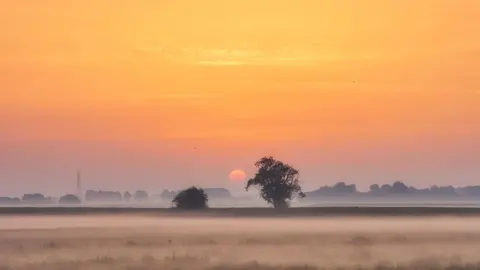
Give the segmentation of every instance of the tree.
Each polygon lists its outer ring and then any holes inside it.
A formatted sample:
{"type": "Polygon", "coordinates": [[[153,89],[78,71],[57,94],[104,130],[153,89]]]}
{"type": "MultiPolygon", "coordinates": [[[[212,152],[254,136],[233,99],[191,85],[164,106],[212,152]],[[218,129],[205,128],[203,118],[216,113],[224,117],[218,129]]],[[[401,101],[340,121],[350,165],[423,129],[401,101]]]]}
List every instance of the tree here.
{"type": "Polygon", "coordinates": [[[167,189],[165,191],[164,189],[160,195],[161,199],[169,201],[173,200],[173,199],[177,193],[176,191],[171,190],[171,191],[167,189]]]}
{"type": "Polygon", "coordinates": [[[403,194],[408,193],[409,189],[407,185],[402,182],[398,181],[396,181],[392,186],[392,191],[395,193],[403,194]]]}
{"type": "Polygon", "coordinates": [[[107,191],[97,190],[99,191],[91,190],[87,190],[85,194],[85,200],[87,201],[108,202],[121,202],[122,200],[122,195],[120,192],[116,191],[107,191]]]}
{"type": "Polygon", "coordinates": [[[194,186],[189,188],[179,192],[180,193],[176,194],[172,201],[172,204],[175,208],[191,210],[208,208],[208,196],[202,188],[198,188],[194,186]]]}
{"type": "Polygon", "coordinates": [[[335,193],[356,193],[357,191],[356,185],[354,184],[348,185],[344,182],[337,182],[332,188],[335,193]]]}
{"type": "Polygon", "coordinates": [[[80,204],[81,202],[81,200],[76,196],[72,194],[68,194],[64,196],[62,196],[59,200],[59,204],[80,204]]]}
{"type": "Polygon", "coordinates": [[[21,203],[21,200],[18,198],[2,197],[0,197],[0,205],[4,205],[4,204],[6,205],[17,204],[21,203]]]}
{"type": "Polygon", "coordinates": [[[126,191],[125,192],[123,196],[123,200],[127,202],[129,202],[131,200],[132,194],[131,196],[130,192],[126,191]]]}
{"type": "Polygon", "coordinates": [[[370,185],[369,193],[370,192],[372,194],[378,194],[380,191],[380,186],[377,184],[374,184],[370,185]]]}
{"type": "Polygon", "coordinates": [[[134,194],[134,199],[138,202],[147,201],[149,197],[148,193],[145,191],[141,190],[137,190],[134,194]]]}
{"type": "Polygon", "coordinates": [[[380,188],[380,192],[383,194],[388,195],[392,192],[392,186],[388,184],[383,184],[380,188]]]}
{"type": "Polygon", "coordinates": [[[289,205],[289,201],[297,197],[302,198],[306,196],[302,191],[299,181],[299,171],[289,165],[277,160],[272,157],[263,157],[255,163],[257,170],[256,176],[248,181],[245,188],[248,192],[249,187],[256,186],[260,191],[260,195],[264,200],[275,208],[287,208],[289,205]]]}
{"type": "Polygon", "coordinates": [[[22,201],[29,204],[51,204],[49,203],[55,204],[56,202],[57,201],[50,197],[46,197],[42,194],[38,193],[33,193],[35,194],[24,194],[22,197],[22,201]]]}
{"type": "Polygon", "coordinates": [[[24,194],[22,197],[22,201],[36,203],[40,203],[45,201],[46,199],[46,198],[43,194],[37,193],[33,193],[35,194],[24,194]]]}

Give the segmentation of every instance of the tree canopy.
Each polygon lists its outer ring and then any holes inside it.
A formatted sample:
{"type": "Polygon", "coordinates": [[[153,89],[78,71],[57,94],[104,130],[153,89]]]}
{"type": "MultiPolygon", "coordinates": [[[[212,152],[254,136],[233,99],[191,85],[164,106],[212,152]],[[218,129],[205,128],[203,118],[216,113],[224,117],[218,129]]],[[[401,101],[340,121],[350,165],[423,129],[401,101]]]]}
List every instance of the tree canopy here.
{"type": "Polygon", "coordinates": [[[142,190],[137,190],[134,194],[133,196],[136,201],[139,202],[143,202],[148,200],[149,198],[149,196],[147,192],[142,190]]]}
{"type": "Polygon", "coordinates": [[[302,198],[306,196],[302,191],[299,181],[299,171],[289,165],[277,160],[272,157],[263,157],[255,163],[257,170],[256,176],[248,181],[245,188],[247,192],[250,187],[254,186],[258,188],[260,192],[260,195],[264,200],[275,208],[286,208],[289,206],[289,202],[296,197],[302,198]]]}
{"type": "Polygon", "coordinates": [[[59,200],[59,204],[80,204],[81,202],[81,201],[76,195],[70,194],[69,194],[62,196],[59,200]]]}
{"type": "Polygon", "coordinates": [[[123,196],[123,200],[129,202],[131,200],[132,196],[130,192],[129,191],[125,191],[123,196]]]}
{"type": "Polygon", "coordinates": [[[180,192],[173,197],[172,203],[173,207],[181,209],[191,210],[208,208],[208,196],[203,189],[193,186],[180,192]]]}

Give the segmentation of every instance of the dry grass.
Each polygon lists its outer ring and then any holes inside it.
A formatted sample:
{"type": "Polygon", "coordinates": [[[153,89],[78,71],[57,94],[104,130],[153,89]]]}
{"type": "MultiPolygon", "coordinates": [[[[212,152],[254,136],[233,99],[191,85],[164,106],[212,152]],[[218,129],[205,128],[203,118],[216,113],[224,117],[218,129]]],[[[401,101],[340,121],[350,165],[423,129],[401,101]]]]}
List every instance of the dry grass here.
{"type": "MultiPolygon", "coordinates": [[[[0,229],[0,270],[154,270],[265,270],[282,269],[286,270],[345,269],[479,269],[480,253],[480,231],[453,230],[447,226],[442,226],[445,231],[420,228],[416,231],[408,230],[404,231],[400,230],[383,231],[378,228],[359,228],[355,223],[356,219],[348,220],[338,220],[338,230],[313,230],[309,227],[302,231],[301,226],[287,226],[288,221],[277,219],[268,225],[282,228],[273,228],[269,231],[257,228],[266,220],[258,220],[252,223],[235,220],[216,228],[199,227],[204,223],[189,218],[175,221],[158,219],[160,226],[135,226],[131,223],[125,227],[97,226],[78,228],[74,226],[59,228],[50,228],[36,229],[32,226],[24,229],[0,229]],[[354,231],[345,230],[341,222],[347,222],[358,229],[354,231]],[[241,228],[232,228],[233,224],[240,224],[241,228]]],[[[464,222],[473,222],[466,218],[464,222]]]]}

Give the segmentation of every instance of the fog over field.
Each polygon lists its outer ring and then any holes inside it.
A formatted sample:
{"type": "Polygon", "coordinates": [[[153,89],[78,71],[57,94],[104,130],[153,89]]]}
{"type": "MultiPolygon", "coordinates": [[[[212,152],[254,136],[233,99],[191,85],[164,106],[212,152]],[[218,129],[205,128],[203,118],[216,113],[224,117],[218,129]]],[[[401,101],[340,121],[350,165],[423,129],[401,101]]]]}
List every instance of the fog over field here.
{"type": "Polygon", "coordinates": [[[0,269],[44,270],[57,269],[99,269],[173,269],[319,269],[323,268],[340,269],[379,269],[399,268],[406,269],[478,269],[477,262],[480,257],[480,218],[472,217],[359,217],[267,218],[226,218],[146,216],[131,215],[20,216],[0,216],[0,269]]]}

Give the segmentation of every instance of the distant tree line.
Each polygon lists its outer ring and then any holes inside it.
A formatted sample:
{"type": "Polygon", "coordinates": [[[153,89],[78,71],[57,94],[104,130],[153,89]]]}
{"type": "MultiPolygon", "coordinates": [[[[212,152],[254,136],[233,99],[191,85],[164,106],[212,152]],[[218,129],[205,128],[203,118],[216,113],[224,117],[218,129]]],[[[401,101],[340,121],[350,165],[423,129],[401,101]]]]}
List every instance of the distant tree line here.
{"type": "Polygon", "coordinates": [[[21,203],[21,199],[17,197],[13,198],[9,197],[0,197],[0,205],[14,205],[19,204],[21,203]]]}
{"type": "Polygon", "coordinates": [[[133,195],[128,191],[124,192],[123,195],[119,191],[87,190],[85,194],[85,202],[114,202],[118,203],[123,202],[129,202],[133,200],[139,202],[144,202],[149,200],[149,194],[145,191],[141,190],[137,190],[133,195]]]}
{"type": "Polygon", "coordinates": [[[355,184],[347,184],[344,182],[339,182],[331,186],[323,186],[316,190],[310,192],[306,192],[307,197],[311,198],[315,198],[329,196],[346,196],[350,195],[355,196],[374,196],[378,197],[395,196],[403,196],[434,197],[480,197],[480,186],[467,186],[463,187],[443,186],[438,186],[434,185],[429,188],[417,188],[408,185],[400,181],[396,181],[391,184],[372,184],[367,192],[362,192],[358,190],[355,184]]]}
{"type": "MultiPolygon", "coordinates": [[[[16,198],[6,197],[0,197],[0,205],[17,205],[21,204],[26,205],[43,205],[66,204],[78,204],[82,203],[82,199],[73,194],[67,194],[57,199],[52,197],[48,197],[40,193],[35,193],[31,194],[24,194],[21,198],[15,197],[16,198]]],[[[129,202],[133,200],[137,202],[144,202],[149,200],[149,196],[147,192],[142,190],[138,190],[132,196],[127,190],[122,197],[122,193],[117,191],[87,190],[84,197],[86,202],[107,202],[114,203],[129,202]]]]}

